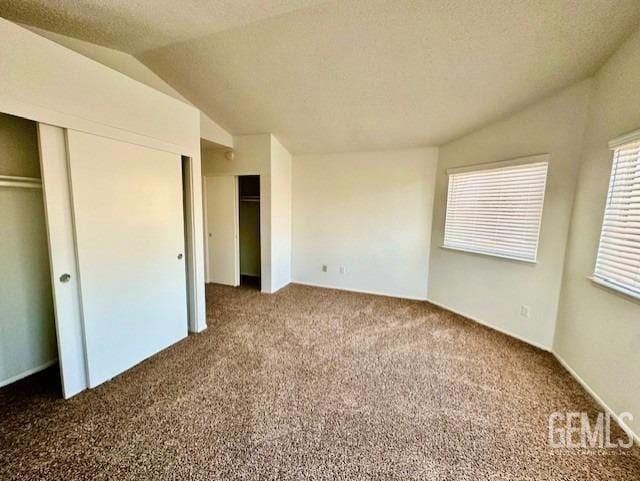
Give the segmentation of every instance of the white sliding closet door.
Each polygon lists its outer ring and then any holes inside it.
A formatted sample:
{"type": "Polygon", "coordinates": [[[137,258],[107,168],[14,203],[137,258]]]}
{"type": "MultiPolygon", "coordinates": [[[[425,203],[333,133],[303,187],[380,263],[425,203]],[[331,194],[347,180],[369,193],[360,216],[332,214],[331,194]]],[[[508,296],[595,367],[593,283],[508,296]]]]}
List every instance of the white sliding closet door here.
{"type": "Polygon", "coordinates": [[[238,195],[237,176],[212,176],[205,178],[206,197],[207,237],[209,263],[208,282],[235,286],[239,286],[239,255],[238,232],[238,195]]]}
{"type": "Polygon", "coordinates": [[[89,386],[93,387],[111,378],[179,340],[187,335],[187,312],[181,156],[114,140],[69,130],[68,135],[69,165],[76,234],[89,386]]]}

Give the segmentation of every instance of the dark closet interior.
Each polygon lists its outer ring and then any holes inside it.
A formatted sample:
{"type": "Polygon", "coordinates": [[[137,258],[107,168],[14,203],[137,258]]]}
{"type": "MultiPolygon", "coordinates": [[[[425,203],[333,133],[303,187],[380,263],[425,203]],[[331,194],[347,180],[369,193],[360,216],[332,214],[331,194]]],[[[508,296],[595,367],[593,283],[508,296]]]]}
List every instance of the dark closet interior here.
{"type": "Polygon", "coordinates": [[[239,224],[240,280],[241,285],[254,287],[260,290],[261,284],[261,262],[260,239],[260,177],[256,175],[239,176],[239,224]]]}

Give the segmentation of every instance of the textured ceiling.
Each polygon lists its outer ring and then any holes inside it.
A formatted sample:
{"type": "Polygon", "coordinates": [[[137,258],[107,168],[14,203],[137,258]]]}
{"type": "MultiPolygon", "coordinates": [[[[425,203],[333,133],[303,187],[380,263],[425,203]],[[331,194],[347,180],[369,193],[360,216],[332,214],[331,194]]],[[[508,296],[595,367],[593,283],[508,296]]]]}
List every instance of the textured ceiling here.
{"type": "Polygon", "coordinates": [[[130,53],[151,49],[239,26],[315,4],[325,0],[0,0],[0,17],[52,31],[130,53]]]}
{"type": "Polygon", "coordinates": [[[141,54],[140,59],[232,133],[272,132],[294,153],[389,149],[425,145],[438,145],[511,112],[593,73],[638,24],[640,7],[639,0],[469,0],[389,1],[364,0],[327,3],[220,33],[141,54]]]}
{"type": "MultiPolygon", "coordinates": [[[[234,134],[272,132],[294,153],[387,149],[440,144],[499,118],[595,72],[636,27],[640,19],[639,0],[445,0],[414,1],[349,0],[321,3],[247,24],[250,14],[237,23],[242,26],[197,37],[204,15],[193,2],[176,2],[183,11],[173,19],[162,14],[162,6],[174,3],[167,0],[152,2],[153,7],[141,12],[141,1],[117,1],[83,14],[89,19],[82,29],[74,31],[50,24],[43,27],[97,42],[96,35],[105,33],[94,24],[116,25],[120,20],[127,28],[118,27],[117,44],[135,44],[138,57],[198,107],[234,134]],[[153,43],[166,43],[167,39],[191,39],[141,52],[141,34],[129,26],[145,24],[153,43]]],[[[87,1],[42,2],[42,9],[67,12],[57,16],[75,17],[87,1]]],[[[312,2],[257,2],[268,9],[312,2]]],[[[206,2],[202,5],[226,4],[229,11],[238,13],[234,2],[206,2]]],[[[34,0],[9,3],[15,5],[32,5],[34,0]]]]}

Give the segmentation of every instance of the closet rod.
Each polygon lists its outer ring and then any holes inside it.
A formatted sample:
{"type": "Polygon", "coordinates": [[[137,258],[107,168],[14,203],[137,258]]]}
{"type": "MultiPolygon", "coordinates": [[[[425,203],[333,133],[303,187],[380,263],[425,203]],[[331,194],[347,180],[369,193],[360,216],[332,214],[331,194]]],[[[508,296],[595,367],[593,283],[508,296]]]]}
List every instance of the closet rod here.
{"type": "Polygon", "coordinates": [[[0,187],[28,188],[35,189],[42,189],[42,183],[41,179],[37,178],[0,175],[0,187]]]}

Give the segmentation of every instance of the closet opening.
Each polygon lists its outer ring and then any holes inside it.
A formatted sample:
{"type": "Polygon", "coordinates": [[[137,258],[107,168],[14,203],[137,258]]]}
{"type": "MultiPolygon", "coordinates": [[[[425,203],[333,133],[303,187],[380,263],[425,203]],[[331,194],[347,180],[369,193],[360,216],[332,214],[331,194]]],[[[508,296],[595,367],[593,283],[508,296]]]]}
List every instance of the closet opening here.
{"type": "Polygon", "coordinates": [[[59,371],[55,368],[47,369],[56,364],[58,357],[48,243],[36,123],[22,118],[0,113],[0,220],[0,344],[0,388],[40,372],[37,383],[39,391],[46,388],[58,395],[61,388],[59,371]]]}
{"type": "Polygon", "coordinates": [[[239,233],[240,280],[240,286],[261,290],[260,213],[260,175],[245,175],[238,177],[239,233]]]}

